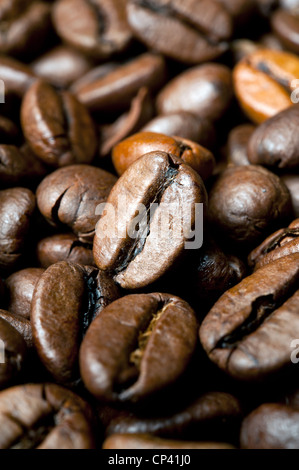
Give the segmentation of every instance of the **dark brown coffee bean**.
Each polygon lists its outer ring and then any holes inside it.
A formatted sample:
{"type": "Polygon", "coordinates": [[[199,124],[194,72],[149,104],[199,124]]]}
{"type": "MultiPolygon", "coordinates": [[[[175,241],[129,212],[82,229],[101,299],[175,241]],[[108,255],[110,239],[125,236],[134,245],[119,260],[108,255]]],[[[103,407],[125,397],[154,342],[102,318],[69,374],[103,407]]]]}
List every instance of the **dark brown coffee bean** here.
{"type": "Polygon", "coordinates": [[[227,150],[228,162],[238,166],[242,166],[250,164],[247,153],[247,148],[248,142],[251,136],[255,129],[254,125],[248,124],[244,124],[234,128],[230,133],[228,139],[227,150]]]}
{"type": "Polygon", "coordinates": [[[248,258],[249,265],[255,268],[255,270],[275,260],[293,253],[299,253],[299,219],[296,219],[290,224],[288,228],[279,230],[270,236],[258,247],[251,252],[248,258]]]}
{"type": "Polygon", "coordinates": [[[213,0],[185,0],[183,3],[179,0],[129,0],[127,6],[128,22],[135,36],[150,48],[177,60],[191,64],[196,64],[214,59],[227,49],[226,40],[232,35],[232,23],[230,15],[219,3],[213,0]]]}
{"type": "Polygon", "coordinates": [[[292,366],[290,346],[293,338],[299,337],[299,324],[298,320],[299,298],[298,282],[299,278],[299,252],[285,257],[281,258],[261,268],[228,291],[218,300],[204,320],[200,328],[200,336],[201,342],[210,359],[216,363],[219,367],[237,379],[246,380],[254,380],[258,378],[264,378],[268,375],[292,366]]]}
{"type": "Polygon", "coordinates": [[[46,163],[55,167],[68,165],[76,163],[90,163],[94,156],[96,148],[96,138],[95,131],[92,120],[88,112],[84,107],[74,96],[67,92],[58,93],[49,85],[45,82],[37,81],[27,92],[23,100],[21,112],[22,127],[25,136],[33,151],[39,157],[46,163]]]}
{"type": "Polygon", "coordinates": [[[0,56],[0,76],[3,81],[5,85],[5,95],[9,95],[12,94],[22,98],[25,93],[29,87],[33,84],[36,79],[34,72],[32,71],[30,67],[10,57],[0,56]]]}
{"type": "Polygon", "coordinates": [[[82,0],[60,0],[55,3],[53,10],[53,18],[54,24],[58,33],[65,42],[84,53],[92,56],[98,59],[105,59],[116,53],[125,50],[131,40],[131,33],[126,20],[126,14],[125,10],[126,0],[96,0],[92,1],[82,0]]]}
{"type": "Polygon", "coordinates": [[[218,392],[208,392],[197,399],[186,407],[169,416],[151,417],[143,417],[132,414],[132,413],[112,419],[109,425],[106,429],[106,436],[114,434],[148,434],[177,439],[186,437],[198,440],[197,437],[199,433],[207,436],[207,428],[214,428],[214,434],[216,434],[215,429],[220,427],[225,421],[224,432],[229,430],[230,424],[234,421],[240,420],[241,414],[241,409],[240,404],[237,399],[228,393],[218,392]]]}
{"type": "Polygon", "coordinates": [[[160,438],[145,434],[114,434],[106,439],[103,444],[103,449],[235,449],[232,445],[224,443],[202,442],[194,442],[170,440],[160,438]]]}
{"type": "MultiPolygon", "coordinates": [[[[100,219],[97,225],[93,248],[93,252],[96,265],[101,269],[110,273],[121,287],[128,289],[136,289],[151,284],[164,274],[184,253],[185,244],[193,231],[196,224],[196,203],[206,203],[206,191],[201,178],[190,166],[185,164],[181,159],[165,152],[152,152],[144,155],[132,164],[114,186],[107,200],[107,212],[100,219]]],[[[201,229],[197,225],[197,232],[201,229]]]]}
{"type": "Polygon", "coordinates": [[[7,389],[0,393],[0,421],[1,425],[0,438],[0,449],[89,449],[94,448],[94,440],[91,422],[91,411],[86,402],[70,391],[54,384],[28,384],[7,389]]]}
{"type": "Polygon", "coordinates": [[[114,283],[106,274],[95,269],[67,262],[60,262],[49,267],[38,281],[33,297],[31,313],[31,320],[35,347],[43,363],[58,382],[69,384],[79,379],[78,366],[78,356],[80,344],[89,325],[102,311],[107,305],[118,297],[118,291],[114,283]]]}
{"type": "Polygon", "coordinates": [[[47,3],[43,2],[28,0],[13,0],[10,2],[4,2],[7,7],[10,3],[10,7],[2,9],[0,13],[1,24],[0,39],[0,53],[9,54],[19,56],[30,53],[31,56],[33,52],[39,51],[49,30],[50,22],[50,7],[47,3]]]}
{"type": "Polygon", "coordinates": [[[0,140],[1,144],[12,144],[16,142],[19,138],[19,131],[16,125],[9,119],[3,116],[0,116],[0,140]]]}
{"type": "Polygon", "coordinates": [[[30,220],[35,208],[35,198],[33,193],[29,189],[17,187],[0,191],[0,270],[12,268],[21,256],[25,239],[29,229],[30,220]]]}
{"type": "Polygon", "coordinates": [[[271,18],[271,24],[274,32],[285,46],[288,49],[298,54],[299,52],[299,17],[298,12],[286,11],[282,9],[277,9],[273,14],[271,18]]]}
{"type": "Polygon", "coordinates": [[[36,285],[44,270],[39,268],[27,268],[20,271],[14,273],[6,279],[7,294],[8,298],[7,307],[9,311],[13,314],[19,315],[24,317],[30,320],[31,304],[34,290],[36,285]]]}
{"type": "Polygon", "coordinates": [[[294,215],[299,218],[299,175],[293,174],[287,174],[282,176],[281,178],[289,190],[292,202],[292,206],[294,215]]]}
{"type": "Polygon", "coordinates": [[[24,184],[25,185],[31,185],[40,181],[46,174],[47,170],[39,158],[36,157],[28,145],[29,144],[24,144],[20,147],[13,145],[0,145],[0,180],[2,187],[7,187],[24,184]]]}
{"type": "Polygon", "coordinates": [[[152,394],[175,382],[185,370],[194,352],[196,345],[196,333],[197,323],[195,314],[189,305],[179,298],[164,293],[129,295],[118,300],[106,307],[91,325],[83,341],[80,351],[80,369],[82,378],[88,390],[100,400],[107,401],[136,401],[152,394]]]}
{"type": "Polygon", "coordinates": [[[204,65],[188,69],[168,83],[158,96],[157,101],[157,105],[158,113],[165,114],[181,111],[185,111],[190,112],[199,117],[213,121],[219,119],[225,112],[231,100],[232,94],[232,87],[231,72],[227,67],[217,64],[204,64],[204,65]]]}
{"type": "Polygon", "coordinates": [[[100,127],[101,138],[100,151],[99,149],[100,156],[105,156],[111,153],[114,146],[127,137],[140,130],[143,125],[150,120],[154,113],[154,108],[152,100],[150,96],[149,91],[146,87],[142,87],[132,101],[129,111],[123,114],[112,124],[104,125],[100,127]]]}
{"type": "Polygon", "coordinates": [[[213,155],[210,151],[190,140],[175,136],[168,136],[161,134],[150,132],[141,132],[131,136],[114,147],[112,154],[112,160],[115,168],[118,174],[122,175],[132,163],[145,154],[150,152],[159,151],[169,153],[181,158],[184,162],[188,164],[205,180],[212,174],[215,164],[215,160],[213,155]]]}
{"type": "Polygon", "coordinates": [[[23,316],[13,314],[5,310],[0,310],[0,318],[4,320],[17,330],[23,338],[28,347],[28,348],[32,348],[33,344],[32,331],[30,320],[27,319],[23,316]]]}
{"type": "Polygon", "coordinates": [[[293,91],[292,84],[299,76],[299,58],[295,55],[289,53],[266,49],[254,52],[246,57],[235,67],[233,75],[236,94],[240,104],[247,116],[255,123],[259,124],[285,109],[293,105],[291,95],[293,91]]]}
{"type": "Polygon", "coordinates": [[[211,190],[209,196],[209,209],[210,221],[219,233],[231,241],[236,242],[240,244],[249,246],[259,241],[283,222],[290,214],[291,206],[289,193],[286,187],[279,177],[262,167],[252,165],[229,168],[221,175],[211,190]]]}
{"type": "Polygon", "coordinates": [[[41,183],[37,189],[37,202],[40,211],[47,220],[53,225],[58,227],[67,226],[77,235],[80,241],[87,242],[91,242],[93,238],[96,224],[99,218],[96,213],[96,209],[99,204],[106,202],[109,194],[113,186],[117,180],[115,176],[101,169],[86,165],[72,165],[55,171],[46,177],[41,183]]]}
{"type": "Polygon", "coordinates": [[[269,119],[263,122],[255,131],[250,138],[248,146],[248,158],[252,164],[258,164],[281,169],[286,169],[299,168],[299,139],[298,135],[299,117],[299,106],[292,106],[269,119]]]}
{"type": "Polygon", "coordinates": [[[113,65],[105,68],[101,67],[95,76],[90,72],[87,79],[81,81],[73,85],[72,89],[79,100],[89,109],[95,111],[121,111],[129,107],[132,101],[141,87],[147,87],[150,91],[159,89],[165,81],[166,71],[165,62],[162,56],[146,53],[126,63],[115,68],[113,65]]]}
{"type": "Polygon", "coordinates": [[[299,445],[299,411],[287,406],[280,404],[271,403],[262,405],[251,413],[244,421],[242,425],[240,439],[242,449],[298,449],[299,445]]]}
{"type": "Polygon", "coordinates": [[[141,130],[144,132],[156,132],[161,134],[165,134],[169,136],[177,135],[190,140],[197,142],[201,145],[208,148],[212,148],[215,140],[215,130],[212,123],[205,119],[198,118],[191,113],[184,111],[179,111],[179,112],[158,116],[146,124],[141,130]]]}
{"type": "Polygon", "coordinates": [[[53,85],[63,88],[69,87],[72,83],[90,70],[92,66],[92,62],[81,53],[67,46],[58,46],[41,56],[32,63],[32,69],[38,77],[42,78],[53,85]]]}
{"type": "Polygon", "coordinates": [[[92,245],[86,244],[82,242],[72,233],[61,234],[50,236],[39,241],[37,245],[37,257],[40,264],[43,268],[47,268],[53,264],[62,261],[69,261],[73,263],[90,266],[94,266],[94,263],[92,249],[92,245]]]}
{"type": "Polygon", "coordinates": [[[26,355],[27,349],[26,344],[20,333],[4,319],[0,318],[0,389],[9,384],[22,370],[26,355]]]}

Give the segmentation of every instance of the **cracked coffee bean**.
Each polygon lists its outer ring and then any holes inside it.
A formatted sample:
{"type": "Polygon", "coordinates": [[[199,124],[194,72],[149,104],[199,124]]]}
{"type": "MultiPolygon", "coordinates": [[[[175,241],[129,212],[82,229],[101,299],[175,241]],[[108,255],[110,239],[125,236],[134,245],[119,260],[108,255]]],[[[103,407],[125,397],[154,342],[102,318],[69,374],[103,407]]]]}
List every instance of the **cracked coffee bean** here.
{"type": "Polygon", "coordinates": [[[6,389],[0,393],[0,421],[1,425],[0,444],[0,449],[89,449],[94,448],[94,440],[91,419],[91,411],[87,403],[74,393],[54,384],[28,384],[6,389]]]}
{"type": "Polygon", "coordinates": [[[69,233],[65,234],[61,234],[50,236],[39,241],[37,245],[37,257],[40,264],[45,269],[55,263],[62,261],[68,261],[86,266],[95,266],[92,250],[92,245],[87,243],[81,242],[74,234],[69,233]]]}
{"type": "Polygon", "coordinates": [[[199,173],[203,180],[207,179],[212,174],[215,164],[215,160],[213,155],[209,150],[190,140],[175,136],[168,136],[161,134],[150,132],[141,132],[129,137],[115,146],[112,153],[112,161],[116,170],[118,175],[122,175],[132,163],[145,154],[156,151],[165,152],[177,156],[199,173]]]}
{"type": "Polygon", "coordinates": [[[233,74],[236,95],[241,106],[247,116],[255,123],[259,124],[293,105],[291,97],[293,91],[292,84],[299,76],[299,58],[295,55],[286,52],[276,51],[268,49],[262,49],[252,53],[244,58],[235,68],[233,74]]]}
{"type": "Polygon", "coordinates": [[[53,7],[53,20],[58,34],[65,42],[84,53],[97,59],[107,59],[112,55],[120,52],[127,48],[131,40],[131,33],[126,20],[126,14],[125,10],[126,0],[58,0],[53,7]]]}
{"type": "Polygon", "coordinates": [[[106,202],[109,194],[117,179],[115,176],[101,169],[86,165],[74,165],[59,169],[50,174],[42,181],[37,189],[37,203],[40,211],[49,223],[59,228],[67,227],[73,231],[78,237],[80,241],[90,243],[93,239],[95,231],[95,226],[99,218],[96,213],[96,209],[99,204],[106,202]]]}
{"type": "Polygon", "coordinates": [[[210,359],[226,372],[237,379],[251,381],[249,380],[263,379],[272,374],[277,373],[293,366],[295,372],[296,365],[291,363],[290,350],[291,341],[299,335],[298,309],[299,305],[299,252],[276,260],[259,269],[236,286],[224,293],[212,308],[204,320],[200,328],[200,340],[210,359]]]}
{"type": "Polygon", "coordinates": [[[22,127],[25,136],[34,153],[43,161],[47,164],[55,167],[68,165],[76,163],[90,163],[94,156],[96,149],[96,136],[93,122],[88,112],[81,103],[79,103],[75,97],[66,91],[58,92],[44,81],[36,81],[30,88],[25,95],[22,103],[21,114],[22,127]]]}
{"type": "Polygon", "coordinates": [[[108,198],[107,203],[108,208],[105,215],[101,217],[97,225],[93,248],[94,259],[97,266],[101,269],[108,272],[121,287],[127,289],[136,289],[144,287],[159,279],[186,252],[185,245],[193,230],[196,218],[196,204],[201,203],[205,205],[207,200],[206,191],[201,178],[190,166],[185,164],[179,157],[163,152],[152,152],[144,155],[132,164],[114,186],[108,198]],[[140,217],[136,220],[138,212],[140,217]],[[127,207],[121,207],[125,203],[127,207]]]}
{"type": "Polygon", "coordinates": [[[232,36],[232,20],[230,14],[220,3],[213,0],[172,0],[128,0],[127,7],[128,22],[135,36],[150,48],[179,61],[191,64],[196,64],[215,59],[227,50],[228,45],[226,41],[232,36]]]}
{"type": "Polygon", "coordinates": [[[26,344],[20,333],[4,319],[0,317],[0,339],[1,343],[0,366],[0,389],[6,386],[21,373],[25,361],[27,350],[26,344]],[[3,344],[4,349],[1,348],[3,344]]]}
{"type": "Polygon", "coordinates": [[[49,267],[41,276],[36,286],[33,297],[31,312],[31,320],[35,347],[44,365],[58,382],[68,384],[79,381],[78,358],[79,348],[90,323],[98,316],[107,305],[119,296],[118,290],[113,281],[104,273],[92,267],[86,267],[68,262],[60,262],[49,267]]]}
{"type": "Polygon", "coordinates": [[[197,340],[197,322],[194,311],[186,302],[177,297],[166,294],[152,293],[154,294],[132,294],[117,300],[104,309],[88,329],[80,349],[80,369],[82,378],[87,389],[98,399],[102,401],[136,401],[149,396],[173,383],[183,374],[195,351],[197,340]]]}

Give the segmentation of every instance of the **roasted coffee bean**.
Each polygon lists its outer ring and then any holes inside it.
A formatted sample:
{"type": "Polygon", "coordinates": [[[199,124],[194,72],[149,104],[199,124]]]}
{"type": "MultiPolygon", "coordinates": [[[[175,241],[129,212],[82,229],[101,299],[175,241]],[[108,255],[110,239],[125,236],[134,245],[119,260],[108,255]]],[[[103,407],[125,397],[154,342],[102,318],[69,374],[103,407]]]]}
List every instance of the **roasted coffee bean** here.
{"type": "MultiPolygon", "coordinates": [[[[110,273],[118,284],[125,289],[135,289],[144,287],[155,281],[171,268],[175,261],[184,255],[186,242],[194,237],[193,229],[196,223],[196,203],[206,204],[207,197],[205,188],[201,178],[190,166],[185,164],[181,159],[165,152],[152,152],[144,155],[131,165],[114,186],[107,200],[108,209],[98,222],[94,241],[93,252],[96,265],[101,269],[110,273]]],[[[198,235],[200,227],[196,227],[198,235]]]]}
{"type": "Polygon", "coordinates": [[[255,268],[255,270],[275,260],[293,253],[299,253],[299,219],[296,219],[290,224],[288,228],[279,230],[270,236],[258,247],[251,252],[248,258],[249,265],[255,268]]]}
{"type": "Polygon", "coordinates": [[[24,244],[29,228],[30,220],[32,217],[35,207],[35,199],[34,195],[29,189],[16,187],[0,191],[0,270],[5,270],[14,266],[21,256],[24,244]]]}
{"type": "Polygon", "coordinates": [[[114,123],[106,125],[100,126],[101,141],[99,153],[101,157],[110,154],[114,146],[127,137],[140,130],[143,125],[150,120],[154,113],[154,107],[147,87],[142,87],[132,101],[129,111],[121,115],[114,123]]]}
{"type": "Polygon", "coordinates": [[[61,262],[51,266],[43,273],[38,282],[33,296],[31,312],[31,320],[35,347],[43,363],[58,382],[69,384],[79,379],[78,362],[78,356],[80,344],[89,325],[102,311],[107,305],[119,296],[118,291],[114,283],[106,274],[91,267],[86,267],[68,262],[61,262]]]}
{"type": "Polygon", "coordinates": [[[216,0],[223,5],[232,16],[236,27],[242,26],[245,21],[254,13],[255,9],[255,0],[216,0]]]}
{"type": "Polygon", "coordinates": [[[0,140],[1,144],[11,144],[16,142],[19,138],[19,132],[17,126],[9,119],[3,116],[0,116],[0,140]]]}
{"type": "Polygon", "coordinates": [[[146,434],[114,434],[106,439],[103,444],[103,449],[235,449],[232,445],[224,443],[202,442],[197,442],[179,441],[163,439],[146,434]]]}
{"type": "Polygon", "coordinates": [[[195,350],[197,322],[194,312],[186,302],[177,297],[166,294],[152,293],[154,294],[134,294],[121,298],[105,308],[88,329],[80,350],[80,369],[82,378],[88,390],[100,400],[105,401],[137,401],[151,395],[176,381],[182,375],[189,363],[195,350]]]}
{"type": "Polygon", "coordinates": [[[7,296],[8,298],[7,307],[9,311],[13,314],[19,315],[24,317],[30,320],[31,304],[34,290],[36,285],[44,270],[39,268],[27,268],[20,271],[14,273],[6,279],[7,296]]]}
{"type": "Polygon", "coordinates": [[[213,155],[210,151],[196,143],[183,138],[150,132],[141,132],[131,136],[114,147],[112,154],[112,160],[115,168],[118,174],[122,175],[132,163],[145,154],[150,152],[159,151],[169,153],[181,158],[184,162],[188,164],[205,180],[212,174],[215,164],[215,160],[213,155]]]}
{"type": "Polygon", "coordinates": [[[252,380],[264,378],[287,367],[297,367],[291,363],[290,350],[291,341],[299,335],[298,311],[299,307],[299,252],[276,260],[261,268],[228,291],[218,300],[204,320],[200,328],[200,336],[201,342],[210,359],[229,374],[235,378],[243,380],[252,380]]]}
{"type": "Polygon", "coordinates": [[[125,10],[126,0],[96,0],[91,2],[87,0],[60,0],[55,3],[53,11],[53,18],[54,24],[58,33],[65,42],[84,53],[99,59],[104,59],[108,58],[113,54],[120,52],[127,48],[131,40],[131,33],[126,20],[126,14],[125,10]]]}
{"type": "Polygon", "coordinates": [[[299,411],[291,407],[276,403],[271,403],[262,405],[251,413],[244,421],[242,425],[240,437],[241,447],[244,449],[298,449],[299,445],[299,411]]]}
{"type": "Polygon", "coordinates": [[[0,318],[4,320],[8,323],[16,330],[18,331],[25,341],[25,342],[29,348],[32,348],[33,344],[32,331],[30,320],[29,320],[23,316],[13,314],[5,310],[0,310],[0,318]]]}
{"type": "Polygon", "coordinates": [[[277,9],[273,14],[271,18],[271,24],[274,32],[285,46],[288,49],[293,52],[299,54],[299,11],[295,12],[289,11],[291,12],[281,9],[277,9]]]}
{"type": "Polygon", "coordinates": [[[2,187],[7,187],[24,184],[25,185],[32,185],[37,183],[47,174],[47,169],[40,159],[36,157],[30,148],[27,144],[23,144],[20,148],[14,145],[0,145],[0,182],[2,187]]]}
{"type": "Polygon", "coordinates": [[[96,213],[96,209],[98,205],[106,201],[111,190],[116,181],[115,176],[101,169],[86,165],[74,165],[59,169],[47,176],[41,183],[37,189],[37,201],[39,209],[48,222],[57,227],[69,227],[78,237],[80,241],[87,242],[91,242],[93,238],[96,224],[99,218],[96,213]]]}
{"type": "Polygon", "coordinates": [[[24,94],[34,82],[36,80],[36,76],[30,67],[10,57],[0,56],[0,76],[3,81],[5,85],[5,95],[9,95],[12,94],[22,98],[24,94]]]}
{"type": "Polygon", "coordinates": [[[58,46],[56,47],[37,59],[32,63],[32,69],[38,77],[42,78],[53,85],[63,88],[69,87],[72,83],[90,70],[93,64],[89,59],[79,52],[67,46],[58,46]]]}
{"type": "Polygon", "coordinates": [[[150,48],[177,60],[191,64],[196,64],[214,59],[220,55],[226,50],[228,45],[225,41],[229,39],[232,33],[232,21],[230,15],[221,4],[213,0],[186,0],[182,2],[178,0],[129,0],[127,6],[128,22],[135,36],[150,48]]]}
{"type": "Polygon", "coordinates": [[[196,116],[191,113],[184,111],[180,111],[178,112],[158,116],[146,124],[141,130],[144,132],[156,132],[161,134],[165,134],[169,136],[177,135],[190,140],[197,142],[201,145],[210,149],[214,146],[215,140],[215,130],[213,124],[206,119],[197,118],[196,116]]]}
{"type": "Polygon", "coordinates": [[[157,101],[157,107],[158,113],[163,114],[184,111],[190,112],[201,118],[214,121],[220,118],[227,109],[232,97],[232,82],[230,70],[225,66],[217,64],[205,64],[197,67],[191,68],[179,75],[168,83],[162,90],[158,96],[157,101]]]}
{"type": "Polygon", "coordinates": [[[292,206],[295,217],[299,217],[299,175],[293,174],[287,174],[282,176],[281,178],[289,190],[292,202],[292,206]]]}
{"type": "Polygon", "coordinates": [[[88,112],[81,103],[79,103],[75,97],[66,91],[60,93],[45,82],[41,81],[36,81],[27,92],[23,100],[21,111],[21,117],[23,132],[30,146],[37,156],[46,163],[55,167],[68,165],[76,163],[90,163],[94,156],[96,148],[96,138],[94,126],[91,118],[88,112]]]}
{"type": "Polygon", "coordinates": [[[141,87],[146,87],[150,90],[157,90],[164,84],[166,75],[166,69],[165,62],[162,56],[146,53],[124,64],[117,67],[111,65],[105,68],[101,67],[94,72],[89,72],[88,77],[73,84],[72,90],[80,101],[89,109],[93,111],[102,111],[109,112],[121,111],[129,107],[133,98],[134,98],[141,87]]]}
{"type": "Polygon", "coordinates": [[[234,128],[230,133],[228,138],[227,151],[228,162],[238,166],[250,165],[248,158],[247,149],[248,142],[251,136],[255,129],[254,125],[248,124],[244,124],[234,128]]]}
{"type": "Polygon", "coordinates": [[[37,245],[37,257],[40,264],[43,268],[47,268],[53,264],[62,261],[69,261],[73,263],[90,266],[94,266],[94,263],[92,249],[92,245],[81,242],[79,240],[75,235],[71,233],[61,234],[50,236],[39,241],[37,245]]]}
{"type": "Polygon", "coordinates": [[[26,344],[20,333],[6,321],[0,317],[0,366],[0,389],[8,385],[22,370],[26,355],[27,349],[26,344]]]}
{"type": "Polygon", "coordinates": [[[225,236],[229,240],[243,245],[250,246],[257,243],[272,231],[290,215],[291,207],[289,191],[279,177],[264,168],[260,166],[248,165],[228,168],[219,178],[211,190],[209,196],[209,214],[211,222],[221,236],[225,236]]]}
{"type": "Polygon", "coordinates": [[[0,393],[0,421],[1,425],[0,440],[0,449],[89,449],[94,448],[94,440],[91,422],[91,411],[86,402],[72,392],[54,384],[28,384],[6,389],[0,393]]]}
{"type": "Polygon", "coordinates": [[[253,164],[258,164],[280,169],[286,169],[299,168],[299,139],[298,135],[299,117],[299,106],[292,106],[269,119],[263,122],[255,131],[250,138],[248,146],[248,155],[249,161],[253,164]]]}
{"type": "Polygon", "coordinates": [[[4,2],[4,8],[1,8],[0,15],[1,26],[0,35],[0,53],[9,54],[19,56],[30,53],[38,52],[43,44],[49,30],[50,22],[50,6],[44,2],[28,0],[13,0],[10,2],[4,2]]]}
{"type": "Polygon", "coordinates": [[[273,116],[283,110],[293,105],[291,95],[293,91],[292,84],[299,76],[299,58],[295,55],[289,53],[265,49],[263,50],[258,50],[245,58],[235,67],[233,76],[236,94],[240,104],[244,111],[251,120],[258,124],[273,116]]]}
{"type": "Polygon", "coordinates": [[[177,439],[186,437],[198,440],[198,436],[207,435],[210,429],[212,434],[218,435],[219,428],[223,427],[222,432],[227,434],[234,423],[240,421],[242,415],[241,406],[237,399],[233,396],[227,393],[219,392],[207,392],[186,407],[171,415],[156,417],[142,417],[130,413],[112,419],[106,430],[106,436],[114,434],[148,434],[177,439]]]}

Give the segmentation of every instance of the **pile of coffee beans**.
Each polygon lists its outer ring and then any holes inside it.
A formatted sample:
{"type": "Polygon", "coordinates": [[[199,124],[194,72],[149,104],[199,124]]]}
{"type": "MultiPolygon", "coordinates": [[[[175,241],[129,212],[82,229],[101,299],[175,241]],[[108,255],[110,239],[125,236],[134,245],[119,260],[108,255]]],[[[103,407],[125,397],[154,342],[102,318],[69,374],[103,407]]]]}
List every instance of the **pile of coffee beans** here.
{"type": "Polygon", "coordinates": [[[299,448],[299,0],[11,0],[0,2],[0,449],[276,449],[299,448]]]}

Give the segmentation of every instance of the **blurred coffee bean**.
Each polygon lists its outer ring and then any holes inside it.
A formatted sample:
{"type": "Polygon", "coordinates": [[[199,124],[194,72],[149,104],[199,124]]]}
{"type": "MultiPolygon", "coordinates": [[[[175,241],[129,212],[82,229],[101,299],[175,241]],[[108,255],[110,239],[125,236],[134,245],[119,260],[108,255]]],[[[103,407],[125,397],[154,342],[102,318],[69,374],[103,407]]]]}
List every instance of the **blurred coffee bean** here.
{"type": "Polygon", "coordinates": [[[182,4],[181,0],[129,0],[127,6],[128,22],[135,36],[150,48],[177,60],[191,64],[196,64],[214,59],[223,53],[228,47],[226,42],[232,34],[232,23],[231,16],[221,4],[213,0],[185,0],[182,4]]]}
{"type": "Polygon", "coordinates": [[[0,363],[0,389],[6,386],[21,372],[25,361],[27,350],[26,344],[20,333],[4,319],[0,318],[0,341],[1,347],[0,354],[1,358],[0,363]]]}
{"type": "Polygon", "coordinates": [[[9,119],[3,116],[0,116],[0,143],[3,144],[11,144],[18,140],[20,138],[19,133],[19,131],[16,125],[9,119]]]}
{"type": "Polygon", "coordinates": [[[121,111],[128,108],[141,87],[146,87],[151,91],[156,91],[164,84],[166,75],[166,65],[163,57],[149,53],[145,53],[130,61],[118,66],[100,67],[98,71],[98,75],[92,71],[88,73],[88,79],[81,78],[79,82],[73,84],[72,90],[80,101],[89,109],[93,111],[108,111],[110,112],[121,111]]]}
{"type": "Polygon", "coordinates": [[[127,48],[131,40],[131,33],[126,20],[126,11],[125,13],[126,0],[96,0],[91,2],[87,0],[59,0],[54,4],[53,11],[53,21],[58,34],[65,42],[84,53],[98,59],[107,59],[113,54],[120,52],[127,48]]]}
{"type": "Polygon", "coordinates": [[[20,258],[24,248],[24,243],[28,232],[35,206],[35,196],[29,189],[16,187],[0,191],[0,271],[12,268],[20,258]]]}
{"type": "Polygon", "coordinates": [[[108,275],[91,267],[86,267],[68,262],[60,262],[49,267],[41,276],[34,292],[31,313],[31,321],[35,346],[42,362],[59,383],[71,384],[79,379],[78,356],[80,344],[90,324],[102,311],[108,305],[119,296],[117,287],[108,275]]]}
{"type": "Polygon", "coordinates": [[[31,304],[34,290],[36,285],[44,270],[39,268],[27,268],[20,271],[15,272],[7,278],[5,284],[6,284],[8,301],[7,304],[7,309],[13,314],[19,315],[24,317],[30,320],[31,304]]]}
{"type": "MultiPolygon", "coordinates": [[[[118,284],[124,289],[135,289],[144,287],[154,282],[172,267],[174,263],[186,253],[185,244],[195,235],[192,231],[196,222],[196,204],[201,203],[205,205],[207,200],[206,191],[201,178],[191,167],[174,155],[163,152],[151,152],[144,155],[133,163],[121,177],[113,188],[107,200],[107,208],[105,216],[101,217],[97,225],[93,248],[93,252],[96,265],[101,269],[110,273],[118,284]]],[[[197,227],[197,235],[201,227],[197,227]]]]}
{"type": "Polygon", "coordinates": [[[92,245],[81,242],[79,240],[75,235],[71,233],[61,234],[50,236],[39,241],[37,245],[37,257],[40,264],[43,268],[47,268],[53,264],[62,261],[68,261],[87,266],[94,266],[94,263],[92,249],[92,245]]]}
{"type": "Polygon", "coordinates": [[[3,81],[5,85],[5,96],[12,94],[22,98],[25,93],[29,87],[33,84],[36,79],[36,77],[34,73],[29,66],[22,63],[10,57],[2,55],[0,57],[0,76],[3,81]]]}
{"type": "Polygon", "coordinates": [[[290,192],[292,204],[293,211],[295,216],[299,218],[299,175],[293,174],[285,174],[287,175],[282,175],[281,179],[285,184],[290,192]]]}
{"type": "Polygon", "coordinates": [[[46,177],[40,184],[37,189],[37,203],[40,211],[47,221],[58,228],[67,227],[73,231],[78,236],[79,240],[87,243],[92,242],[95,231],[95,226],[100,216],[96,212],[97,206],[107,201],[108,196],[117,179],[115,176],[101,169],[87,165],[72,165],[55,171],[46,177]]]}
{"type": "Polygon", "coordinates": [[[32,149],[39,158],[46,163],[55,167],[68,165],[76,163],[90,163],[94,156],[96,149],[96,136],[93,122],[88,112],[80,102],[72,95],[65,91],[60,93],[45,82],[41,81],[37,81],[27,92],[22,102],[21,115],[22,126],[24,134],[28,142],[32,149]]]}
{"type": "Polygon", "coordinates": [[[0,393],[0,421],[1,425],[0,440],[0,449],[89,449],[94,448],[94,439],[91,421],[92,417],[91,411],[87,403],[74,393],[55,384],[27,384],[6,389],[0,393]]]}
{"type": "Polygon", "coordinates": [[[238,166],[250,165],[248,158],[247,149],[248,142],[255,129],[255,126],[248,124],[243,124],[236,127],[229,133],[227,147],[227,152],[228,162],[238,166]]]}
{"type": "Polygon", "coordinates": [[[292,85],[293,81],[299,77],[299,58],[295,55],[289,53],[267,49],[262,49],[252,53],[237,64],[233,72],[235,91],[238,99],[242,108],[247,116],[255,123],[259,124],[292,105],[291,95],[293,90],[292,85]]]}
{"type": "Polygon", "coordinates": [[[271,24],[274,32],[278,37],[287,49],[297,54],[299,53],[299,10],[297,13],[290,11],[286,11],[282,9],[277,9],[273,14],[271,18],[271,24]]]}
{"type": "Polygon", "coordinates": [[[287,368],[293,367],[294,375],[297,366],[291,363],[291,351],[290,347],[292,340],[299,336],[299,323],[298,319],[299,297],[298,283],[299,279],[299,252],[276,260],[259,269],[236,286],[229,290],[217,301],[204,320],[200,328],[200,340],[210,359],[234,378],[247,381],[261,379],[287,368]]]}
{"type": "Polygon", "coordinates": [[[191,68],[179,75],[168,83],[162,90],[158,96],[157,101],[157,109],[159,114],[166,114],[175,112],[186,111],[192,113],[200,118],[207,119],[214,121],[220,118],[229,106],[232,96],[232,83],[230,70],[225,66],[217,64],[205,64],[197,67],[191,68]]]}
{"type": "Polygon", "coordinates": [[[275,260],[293,253],[299,253],[299,219],[295,219],[287,228],[279,230],[270,236],[259,246],[251,252],[248,258],[249,265],[253,267],[256,270],[265,265],[275,260]]]}
{"type": "Polygon", "coordinates": [[[212,188],[209,195],[209,219],[218,233],[232,242],[248,247],[259,242],[264,237],[291,216],[291,203],[289,191],[280,178],[273,173],[260,166],[249,165],[229,168],[222,173],[212,188]]]}
{"type": "Polygon", "coordinates": [[[88,58],[79,52],[67,46],[58,46],[38,58],[31,64],[32,69],[37,76],[44,79],[51,84],[58,87],[65,88],[69,87],[72,83],[90,70],[93,64],[88,58]]]}
{"type": "Polygon", "coordinates": [[[293,106],[277,114],[271,118],[263,122],[255,131],[250,138],[248,146],[248,155],[249,161],[253,164],[258,164],[280,169],[286,169],[299,168],[299,138],[298,134],[299,118],[299,106],[293,106]]]}
{"type": "Polygon", "coordinates": [[[105,401],[136,401],[151,395],[176,381],[182,375],[190,361],[196,347],[197,331],[197,322],[194,312],[189,305],[180,298],[166,294],[152,293],[154,294],[135,294],[123,297],[105,308],[88,329],[80,350],[80,369],[82,378],[88,390],[100,400],[105,401]]]}
{"type": "Polygon", "coordinates": [[[205,148],[187,139],[175,136],[168,136],[161,134],[150,132],[141,132],[131,136],[114,147],[112,154],[112,160],[115,168],[118,174],[122,175],[132,163],[146,153],[157,151],[165,152],[176,156],[180,158],[194,169],[205,180],[212,174],[215,164],[215,160],[213,154],[205,148]]]}

